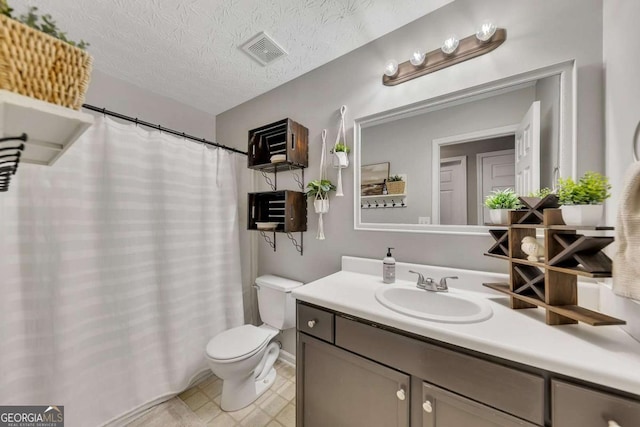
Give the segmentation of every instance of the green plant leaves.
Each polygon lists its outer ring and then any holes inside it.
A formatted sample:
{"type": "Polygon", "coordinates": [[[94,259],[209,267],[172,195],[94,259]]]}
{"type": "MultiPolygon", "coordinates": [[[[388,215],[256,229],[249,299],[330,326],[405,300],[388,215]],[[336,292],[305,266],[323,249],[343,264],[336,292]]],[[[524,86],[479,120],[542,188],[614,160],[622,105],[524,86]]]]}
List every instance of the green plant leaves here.
{"type": "Polygon", "coordinates": [[[485,202],[485,206],[491,209],[516,209],[521,206],[518,195],[510,188],[503,190],[496,190],[486,197],[485,202]]]}
{"type": "Polygon", "coordinates": [[[27,13],[16,17],[12,16],[13,9],[9,7],[7,0],[0,0],[0,13],[12,19],[14,19],[32,28],[42,32],[58,39],[80,49],[85,50],[90,44],[82,40],[76,42],[68,39],[66,33],[61,31],[57,26],[51,15],[47,14],[39,16],[37,12],[39,8],[35,7],[30,7],[27,13]]]}
{"type": "Polygon", "coordinates": [[[334,152],[346,152],[347,154],[351,151],[349,147],[348,147],[344,144],[340,142],[334,147],[334,152]]]}
{"type": "Polygon", "coordinates": [[[331,191],[336,191],[336,186],[332,184],[330,180],[312,180],[307,185],[307,191],[306,193],[307,197],[314,197],[318,195],[324,196],[331,191]]]}
{"type": "Polygon", "coordinates": [[[600,204],[612,195],[609,192],[611,186],[608,181],[608,178],[596,172],[589,171],[582,176],[577,183],[571,178],[559,178],[557,193],[560,205],[573,205],[600,204]]]}

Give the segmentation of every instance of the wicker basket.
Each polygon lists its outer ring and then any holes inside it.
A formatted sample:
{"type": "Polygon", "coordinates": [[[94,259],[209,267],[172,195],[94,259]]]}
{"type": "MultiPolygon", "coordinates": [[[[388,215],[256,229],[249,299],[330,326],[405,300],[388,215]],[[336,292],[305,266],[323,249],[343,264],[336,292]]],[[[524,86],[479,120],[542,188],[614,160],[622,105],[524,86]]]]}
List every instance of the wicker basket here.
{"type": "Polygon", "coordinates": [[[405,182],[403,181],[391,181],[393,182],[388,182],[386,183],[387,189],[388,194],[400,194],[404,193],[405,189],[405,182]]]}
{"type": "Polygon", "coordinates": [[[84,51],[0,14],[0,89],[6,90],[30,97],[77,110],[81,109],[89,83],[92,66],[92,57],[84,51]]]}

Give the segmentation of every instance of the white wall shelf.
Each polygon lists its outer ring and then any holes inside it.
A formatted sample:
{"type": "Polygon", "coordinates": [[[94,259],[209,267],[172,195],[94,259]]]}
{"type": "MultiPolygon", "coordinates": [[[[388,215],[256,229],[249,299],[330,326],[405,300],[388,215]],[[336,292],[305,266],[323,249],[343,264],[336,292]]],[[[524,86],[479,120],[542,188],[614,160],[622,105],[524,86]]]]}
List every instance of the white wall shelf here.
{"type": "Polygon", "coordinates": [[[0,89],[0,137],[15,137],[26,133],[28,137],[20,162],[50,166],[92,125],[94,120],[92,115],[0,89]]]}
{"type": "Polygon", "coordinates": [[[407,194],[405,193],[400,193],[402,194],[397,194],[377,195],[361,196],[361,200],[372,200],[379,199],[383,200],[396,199],[402,199],[406,198],[407,194]]]}

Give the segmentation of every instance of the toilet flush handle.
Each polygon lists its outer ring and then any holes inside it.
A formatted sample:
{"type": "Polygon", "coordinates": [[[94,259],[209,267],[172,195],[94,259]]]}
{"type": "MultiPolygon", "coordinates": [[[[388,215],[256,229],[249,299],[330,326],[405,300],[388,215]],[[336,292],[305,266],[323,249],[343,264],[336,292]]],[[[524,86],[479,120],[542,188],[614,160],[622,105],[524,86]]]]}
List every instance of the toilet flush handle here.
{"type": "Polygon", "coordinates": [[[256,289],[258,291],[260,290],[260,286],[256,284],[253,284],[252,287],[256,289]]]}

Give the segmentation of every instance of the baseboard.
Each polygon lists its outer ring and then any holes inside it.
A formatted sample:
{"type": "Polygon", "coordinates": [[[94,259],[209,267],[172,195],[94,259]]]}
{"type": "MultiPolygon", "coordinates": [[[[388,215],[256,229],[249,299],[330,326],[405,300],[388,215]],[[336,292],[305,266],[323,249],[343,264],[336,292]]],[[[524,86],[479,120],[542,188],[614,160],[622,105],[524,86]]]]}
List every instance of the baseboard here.
{"type": "Polygon", "coordinates": [[[280,354],[278,359],[293,366],[295,366],[296,362],[296,357],[292,354],[281,349],[280,354]]]}

